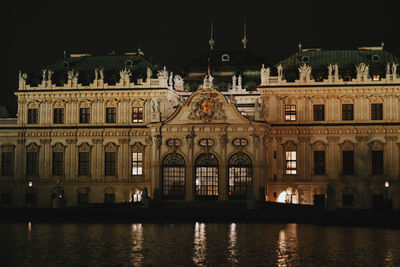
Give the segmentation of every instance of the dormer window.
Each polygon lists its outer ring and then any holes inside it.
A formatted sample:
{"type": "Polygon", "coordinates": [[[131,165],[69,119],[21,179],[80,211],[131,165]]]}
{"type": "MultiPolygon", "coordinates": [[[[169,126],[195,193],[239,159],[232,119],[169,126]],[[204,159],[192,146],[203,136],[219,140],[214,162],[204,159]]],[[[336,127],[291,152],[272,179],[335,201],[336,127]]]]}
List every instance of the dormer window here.
{"type": "Polygon", "coordinates": [[[125,67],[132,67],[133,65],[133,64],[132,60],[128,59],[125,61],[125,67]]]}
{"type": "Polygon", "coordinates": [[[223,62],[227,62],[230,61],[230,58],[228,54],[223,54],[221,58],[221,59],[223,62]]]}
{"type": "Polygon", "coordinates": [[[304,63],[309,63],[310,61],[310,57],[308,56],[303,56],[301,60],[303,64],[304,63]]]}
{"type": "Polygon", "coordinates": [[[376,55],[376,54],[371,57],[371,58],[373,62],[378,62],[380,59],[379,55],[376,55]]]}

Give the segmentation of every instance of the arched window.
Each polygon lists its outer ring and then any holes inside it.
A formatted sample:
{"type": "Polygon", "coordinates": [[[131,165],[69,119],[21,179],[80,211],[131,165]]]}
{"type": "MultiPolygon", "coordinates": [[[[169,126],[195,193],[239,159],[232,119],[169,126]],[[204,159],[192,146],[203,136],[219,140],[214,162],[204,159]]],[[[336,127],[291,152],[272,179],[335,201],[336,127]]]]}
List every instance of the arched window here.
{"type": "Polygon", "coordinates": [[[208,153],[204,153],[199,156],[196,160],[195,165],[195,172],[196,180],[195,178],[196,198],[207,198],[216,199],[218,196],[218,161],[214,154],[208,153]]]}
{"type": "Polygon", "coordinates": [[[180,155],[176,153],[171,153],[164,158],[162,165],[162,190],[163,198],[168,199],[184,199],[185,191],[185,166],[186,164],[184,158],[180,155]]]}
{"type": "Polygon", "coordinates": [[[252,162],[249,156],[245,154],[241,153],[239,154],[234,154],[230,159],[228,165],[229,184],[228,189],[228,194],[229,198],[242,198],[246,197],[247,193],[252,190],[252,162]]]}

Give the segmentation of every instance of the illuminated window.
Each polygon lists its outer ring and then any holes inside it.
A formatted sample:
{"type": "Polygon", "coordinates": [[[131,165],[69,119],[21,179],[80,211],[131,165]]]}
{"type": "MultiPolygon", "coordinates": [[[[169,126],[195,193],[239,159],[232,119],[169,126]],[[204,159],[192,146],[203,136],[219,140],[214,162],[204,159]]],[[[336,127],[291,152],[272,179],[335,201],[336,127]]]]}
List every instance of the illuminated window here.
{"type": "Polygon", "coordinates": [[[176,153],[173,153],[166,156],[163,161],[162,166],[162,192],[163,198],[168,199],[184,199],[185,191],[185,168],[186,166],[184,158],[180,155],[176,153]]]}
{"type": "Polygon", "coordinates": [[[116,123],[116,108],[106,108],[106,123],[116,123]]]}
{"type": "Polygon", "coordinates": [[[373,75],[373,81],[380,81],[380,75],[373,75]]]}
{"type": "Polygon", "coordinates": [[[343,175],[353,175],[354,173],[354,151],[343,151],[342,156],[343,175]]]}
{"type": "Polygon", "coordinates": [[[285,120],[288,121],[296,121],[296,105],[285,105],[285,120]]]}
{"type": "Polygon", "coordinates": [[[285,174],[289,175],[293,175],[297,174],[296,157],[296,151],[286,151],[285,154],[285,174]]]}
{"type": "Polygon", "coordinates": [[[53,175],[63,175],[64,173],[64,153],[62,152],[53,152],[53,165],[52,172],[53,170],[53,175]]]}
{"type": "Polygon", "coordinates": [[[314,175],[325,175],[325,151],[314,151],[314,175]]]}
{"type": "Polygon", "coordinates": [[[90,167],[89,152],[79,152],[78,157],[78,174],[84,176],[88,176],[89,174],[90,167]]]}
{"type": "Polygon", "coordinates": [[[105,175],[108,176],[115,176],[116,174],[116,167],[115,169],[116,163],[116,152],[105,152],[105,175]]]}
{"type": "Polygon", "coordinates": [[[54,116],[53,120],[54,124],[63,124],[64,122],[64,109],[62,108],[55,108],[54,111],[54,116]]]}
{"type": "Polygon", "coordinates": [[[2,170],[1,174],[4,176],[9,176],[13,175],[13,153],[11,152],[2,152],[1,155],[1,164],[2,170]]]}
{"type": "Polygon", "coordinates": [[[90,123],[90,109],[88,108],[80,108],[80,123],[90,123]]]}
{"type": "Polygon", "coordinates": [[[371,120],[382,120],[383,118],[382,108],[382,104],[371,104],[371,120]]]}
{"type": "Polygon", "coordinates": [[[248,140],[244,138],[235,138],[234,140],[233,138],[232,144],[235,146],[240,147],[244,147],[248,145],[248,140]]]}
{"type": "Polygon", "coordinates": [[[207,198],[216,199],[218,195],[218,162],[214,154],[208,153],[204,153],[199,156],[196,160],[195,165],[195,180],[196,198],[207,198]]]}
{"type": "Polygon", "coordinates": [[[314,121],[324,121],[324,105],[314,105],[313,108],[313,115],[314,121]]]}
{"type": "Polygon", "coordinates": [[[250,158],[245,154],[235,154],[230,158],[228,166],[229,181],[228,196],[230,198],[242,198],[246,197],[247,193],[252,189],[252,163],[250,158]]]}
{"type": "Polygon", "coordinates": [[[225,62],[230,60],[230,58],[228,54],[223,54],[221,58],[222,61],[225,62]]]}
{"type": "Polygon", "coordinates": [[[132,122],[136,123],[143,122],[143,107],[133,107],[132,112],[132,122]]]}
{"type": "Polygon", "coordinates": [[[37,124],[38,122],[38,109],[28,109],[28,124],[37,124]]]}
{"type": "Polygon", "coordinates": [[[342,120],[353,120],[353,104],[343,104],[342,107],[342,120]]]}
{"type": "Polygon", "coordinates": [[[26,157],[27,155],[27,165],[26,174],[29,175],[35,176],[38,175],[38,152],[27,152],[26,157]]]}
{"type": "Polygon", "coordinates": [[[372,151],[372,174],[375,175],[383,175],[383,151],[381,150],[377,151],[372,151]]]}
{"type": "Polygon", "coordinates": [[[143,173],[143,153],[141,152],[133,152],[132,155],[132,175],[142,175],[143,173]]]}

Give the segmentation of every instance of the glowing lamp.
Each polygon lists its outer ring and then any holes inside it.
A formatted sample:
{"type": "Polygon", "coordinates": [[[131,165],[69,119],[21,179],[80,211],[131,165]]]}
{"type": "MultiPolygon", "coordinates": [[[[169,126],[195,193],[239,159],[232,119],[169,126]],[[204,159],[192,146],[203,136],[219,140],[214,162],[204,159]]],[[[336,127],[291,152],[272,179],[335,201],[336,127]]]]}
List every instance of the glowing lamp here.
{"type": "Polygon", "coordinates": [[[385,182],[384,185],[387,189],[389,186],[389,182],[385,182]]]}
{"type": "Polygon", "coordinates": [[[28,184],[29,187],[32,187],[33,185],[32,181],[29,181],[28,184]]]}

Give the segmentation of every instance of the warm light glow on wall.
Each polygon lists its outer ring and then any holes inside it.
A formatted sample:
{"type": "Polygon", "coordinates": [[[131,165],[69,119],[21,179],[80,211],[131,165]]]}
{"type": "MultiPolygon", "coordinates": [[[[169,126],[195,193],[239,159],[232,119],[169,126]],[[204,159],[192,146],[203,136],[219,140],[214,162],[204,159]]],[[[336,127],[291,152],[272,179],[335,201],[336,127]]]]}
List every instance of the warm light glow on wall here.
{"type": "Polygon", "coordinates": [[[32,187],[33,185],[32,181],[29,181],[28,184],[29,187],[32,187]]]}

